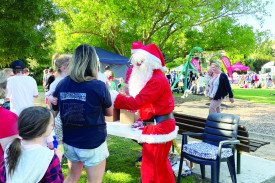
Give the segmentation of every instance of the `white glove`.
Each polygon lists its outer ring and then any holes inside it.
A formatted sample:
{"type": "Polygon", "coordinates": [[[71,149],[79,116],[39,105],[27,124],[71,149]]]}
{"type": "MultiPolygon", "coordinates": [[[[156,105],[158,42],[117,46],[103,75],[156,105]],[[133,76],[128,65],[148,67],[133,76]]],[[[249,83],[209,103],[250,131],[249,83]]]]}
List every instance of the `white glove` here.
{"type": "Polygon", "coordinates": [[[113,90],[111,92],[110,90],[111,99],[113,106],[114,104],[114,103],[118,94],[119,94],[117,91],[113,90]]]}

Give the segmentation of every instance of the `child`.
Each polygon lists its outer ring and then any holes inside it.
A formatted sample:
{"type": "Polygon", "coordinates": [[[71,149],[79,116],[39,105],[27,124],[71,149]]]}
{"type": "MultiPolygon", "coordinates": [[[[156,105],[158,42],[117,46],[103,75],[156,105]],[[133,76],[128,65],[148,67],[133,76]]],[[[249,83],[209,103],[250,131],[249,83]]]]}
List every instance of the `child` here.
{"type": "Polygon", "coordinates": [[[209,82],[212,78],[213,76],[213,72],[210,67],[207,71],[207,73],[205,77],[205,95],[206,97],[209,90],[209,82]]]}
{"type": "MultiPolygon", "coordinates": [[[[55,61],[55,66],[59,75],[59,77],[55,79],[55,81],[51,84],[50,89],[45,95],[53,105],[52,104],[53,110],[56,107],[57,99],[52,96],[52,95],[55,91],[56,87],[61,80],[68,76],[68,66],[71,60],[72,56],[67,54],[61,54],[55,61]]],[[[55,127],[54,129],[57,141],[58,141],[58,144],[62,144],[63,135],[62,128],[62,123],[60,117],[61,116],[57,114],[57,115],[55,118],[55,127]],[[61,129],[61,133],[59,132],[61,129]]],[[[49,148],[52,149],[53,145],[52,141],[54,140],[52,135],[47,138],[47,143],[49,148]]]]}
{"type": "Polygon", "coordinates": [[[108,77],[109,85],[109,89],[110,91],[115,90],[116,90],[116,85],[114,81],[113,83],[113,77],[111,76],[108,77]]]}
{"type": "Polygon", "coordinates": [[[119,79],[119,85],[118,83],[117,87],[119,91],[119,93],[125,93],[125,86],[124,79],[125,78],[121,77],[119,79]]]}
{"type": "Polygon", "coordinates": [[[61,170],[60,161],[62,157],[61,151],[56,149],[55,150],[51,150],[41,145],[43,139],[47,137],[51,134],[53,126],[53,117],[52,113],[48,109],[44,107],[40,107],[36,106],[27,108],[22,111],[18,119],[18,125],[19,137],[14,140],[11,144],[9,144],[5,151],[4,158],[5,156],[5,172],[1,173],[1,181],[5,180],[5,173],[6,175],[6,181],[11,183],[24,182],[40,182],[38,183],[47,182],[54,182],[59,183],[64,181],[64,177],[61,170]]]}

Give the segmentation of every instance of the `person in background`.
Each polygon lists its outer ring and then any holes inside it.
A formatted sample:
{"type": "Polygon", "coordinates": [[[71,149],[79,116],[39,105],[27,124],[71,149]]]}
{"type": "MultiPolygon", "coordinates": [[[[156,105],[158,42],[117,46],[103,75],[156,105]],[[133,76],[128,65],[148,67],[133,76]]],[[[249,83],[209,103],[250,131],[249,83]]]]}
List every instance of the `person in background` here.
{"type": "Polygon", "coordinates": [[[206,97],[209,91],[210,85],[210,83],[209,83],[213,76],[213,72],[210,67],[207,71],[207,73],[204,78],[205,78],[205,93],[206,97]]]}
{"type": "MultiPolygon", "coordinates": [[[[3,72],[5,75],[7,79],[8,79],[13,76],[14,76],[13,70],[10,68],[5,68],[3,71],[3,72]]],[[[10,110],[10,101],[4,101],[6,102],[2,105],[5,109],[10,110]]]]}
{"type": "Polygon", "coordinates": [[[107,76],[105,74],[101,73],[100,68],[100,62],[99,57],[97,57],[98,65],[98,80],[99,80],[106,84],[106,86],[109,90],[109,86],[107,76]]]}
{"type": "Polygon", "coordinates": [[[198,78],[196,82],[197,84],[197,89],[196,93],[199,94],[203,94],[204,92],[204,76],[203,78],[201,73],[198,73],[198,78]]]}
{"type": "Polygon", "coordinates": [[[118,83],[117,87],[119,91],[120,93],[121,91],[125,93],[125,86],[124,79],[125,78],[121,77],[119,79],[119,85],[118,83]]]}
{"type": "MultiPolygon", "coordinates": [[[[1,70],[0,72],[0,172],[3,171],[1,168],[3,165],[2,163],[4,159],[3,160],[3,155],[4,151],[9,143],[13,141],[18,135],[17,124],[17,120],[18,118],[16,114],[8,110],[3,107],[5,100],[7,89],[7,79],[5,75],[1,70]]],[[[1,183],[1,179],[0,181],[1,183]]]]}
{"type": "Polygon", "coordinates": [[[34,105],[34,98],[38,98],[38,90],[36,81],[31,76],[27,76],[23,74],[24,65],[22,61],[18,60],[17,60],[11,63],[11,67],[15,76],[9,78],[8,83],[8,92],[6,98],[7,101],[10,101],[10,110],[18,115],[20,114],[23,109],[34,105]]]}
{"type": "Polygon", "coordinates": [[[44,69],[43,74],[43,82],[42,80],[43,86],[43,90],[45,93],[45,88],[46,80],[48,73],[48,69],[44,69]]]}
{"type": "Polygon", "coordinates": [[[3,72],[5,75],[7,79],[8,79],[13,76],[14,76],[13,70],[10,68],[5,68],[3,71],[3,72]]]}
{"type": "Polygon", "coordinates": [[[109,155],[106,138],[107,134],[106,124],[104,116],[112,116],[113,110],[110,94],[105,84],[97,79],[98,73],[98,68],[97,55],[95,49],[89,45],[85,44],[77,47],[74,52],[72,59],[69,66],[69,75],[59,82],[53,95],[53,96],[57,98],[57,104],[59,107],[60,116],[62,120],[64,154],[68,161],[68,167],[69,171],[65,182],[77,182],[81,175],[83,167],[84,165],[87,174],[88,182],[102,182],[106,164],[106,159],[109,155]]]}
{"type": "MultiPolygon", "coordinates": [[[[57,57],[54,64],[55,64],[55,67],[59,76],[51,83],[49,91],[45,93],[45,97],[48,98],[49,102],[50,103],[54,102],[54,103],[58,102],[55,100],[57,99],[52,96],[55,91],[56,87],[61,80],[68,76],[68,66],[71,60],[72,56],[68,54],[64,54],[60,55],[57,55],[60,57],[57,57]]],[[[60,115],[56,113],[54,113],[55,121],[55,127],[54,129],[56,136],[57,141],[59,141],[60,145],[63,137],[63,132],[59,132],[62,130],[62,123],[60,117],[60,115]]],[[[44,147],[46,144],[51,150],[53,147],[53,142],[54,140],[53,135],[48,136],[43,142],[44,147]]],[[[51,108],[53,108],[56,106],[52,105],[51,104],[51,108]]],[[[57,107],[56,109],[52,109],[55,111],[59,110],[58,109],[57,107]]]]}
{"type": "Polygon", "coordinates": [[[23,74],[27,76],[31,73],[29,73],[29,69],[28,68],[24,68],[23,73],[25,73],[23,74]]]}
{"type": "MultiPolygon", "coordinates": [[[[55,72],[53,68],[49,68],[48,73],[46,77],[45,88],[45,92],[46,92],[45,94],[50,90],[50,87],[53,82],[54,82],[55,78],[55,72]]],[[[51,104],[48,100],[48,97],[45,95],[45,103],[47,104],[48,108],[51,108],[51,104]]]]}
{"type": "Polygon", "coordinates": [[[5,172],[1,172],[1,178],[2,182],[8,182],[12,183],[23,182],[38,183],[51,182],[62,183],[64,179],[61,168],[60,163],[62,157],[62,153],[59,149],[51,150],[41,145],[43,139],[51,134],[54,124],[53,120],[53,116],[49,109],[42,107],[34,106],[36,107],[30,107],[23,110],[18,119],[18,126],[19,136],[12,141],[7,147],[4,154],[5,162],[5,172]]]}
{"type": "Polygon", "coordinates": [[[172,76],[173,84],[175,82],[177,78],[177,74],[176,71],[173,71],[172,76]]]}
{"type": "Polygon", "coordinates": [[[113,80],[112,76],[109,76],[108,79],[109,91],[116,90],[116,85],[114,81],[113,80]]]}
{"type": "Polygon", "coordinates": [[[165,75],[169,83],[170,85],[171,83],[171,75],[169,71],[167,71],[165,75]]]}
{"type": "Polygon", "coordinates": [[[104,74],[105,74],[107,78],[110,78],[111,75],[113,81],[117,81],[119,79],[115,78],[115,76],[114,72],[110,70],[110,66],[108,64],[105,68],[105,70],[104,74]]]}
{"type": "Polygon", "coordinates": [[[55,72],[53,68],[49,68],[47,78],[46,76],[45,88],[45,92],[48,92],[50,88],[51,83],[53,83],[55,79],[55,75],[54,77],[55,72]]]}
{"type": "Polygon", "coordinates": [[[219,64],[214,62],[214,63],[211,64],[211,68],[213,72],[213,78],[209,81],[210,85],[208,96],[211,100],[210,108],[209,109],[209,113],[219,113],[221,112],[220,107],[222,102],[225,97],[229,94],[229,101],[232,103],[234,103],[233,93],[232,92],[230,84],[228,78],[226,74],[220,71],[220,66],[219,64]]]}

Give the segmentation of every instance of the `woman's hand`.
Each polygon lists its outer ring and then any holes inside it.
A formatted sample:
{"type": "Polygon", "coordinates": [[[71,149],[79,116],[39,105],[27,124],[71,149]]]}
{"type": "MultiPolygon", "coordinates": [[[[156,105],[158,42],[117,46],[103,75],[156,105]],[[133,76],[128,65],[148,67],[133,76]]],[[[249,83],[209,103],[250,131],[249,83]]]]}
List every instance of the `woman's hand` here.
{"type": "Polygon", "coordinates": [[[48,97],[48,101],[49,100],[51,104],[56,105],[57,105],[57,102],[59,100],[51,95],[48,97]]]}
{"type": "Polygon", "coordinates": [[[234,98],[229,98],[229,101],[232,103],[234,103],[234,98]]]}

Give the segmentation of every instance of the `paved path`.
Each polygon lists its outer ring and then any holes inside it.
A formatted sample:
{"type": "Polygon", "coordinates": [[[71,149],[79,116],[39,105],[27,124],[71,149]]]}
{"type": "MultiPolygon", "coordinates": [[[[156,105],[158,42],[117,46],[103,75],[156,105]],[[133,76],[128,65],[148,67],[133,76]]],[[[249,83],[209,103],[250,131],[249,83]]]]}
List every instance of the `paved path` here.
{"type": "MultiPolygon", "coordinates": [[[[232,105],[226,98],[222,104],[221,110],[224,113],[234,114],[240,116],[240,123],[246,127],[249,132],[249,136],[257,139],[271,142],[271,145],[266,145],[260,148],[255,152],[249,154],[256,156],[275,161],[275,105],[249,102],[249,101],[235,99],[235,101],[232,105]]],[[[209,111],[209,107],[210,101],[205,98],[200,96],[199,101],[195,101],[183,102],[185,101],[179,97],[181,96],[175,96],[175,112],[177,112],[200,117],[207,118],[209,111]]],[[[191,98],[195,96],[187,96],[191,98]]]]}

